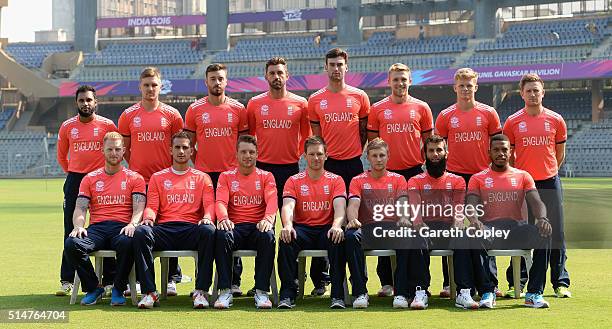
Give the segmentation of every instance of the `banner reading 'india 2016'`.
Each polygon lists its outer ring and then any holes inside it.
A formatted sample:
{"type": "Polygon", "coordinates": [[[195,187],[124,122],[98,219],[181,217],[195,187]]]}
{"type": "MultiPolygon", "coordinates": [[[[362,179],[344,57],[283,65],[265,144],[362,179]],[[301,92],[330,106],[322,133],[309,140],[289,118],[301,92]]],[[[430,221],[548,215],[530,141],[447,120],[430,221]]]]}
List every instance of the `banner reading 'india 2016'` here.
{"type": "MultiPolygon", "coordinates": [[[[596,60],[577,63],[569,63],[511,66],[479,67],[474,68],[479,74],[479,84],[488,84],[518,82],[523,74],[536,71],[545,81],[566,80],[605,79],[612,79],[612,60],[596,60]]],[[[137,76],[131,81],[86,82],[96,88],[98,96],[120,96],[139,95],[137,76]]],[[[189,79],[173,80],[163,79],[163,85],[162,94],[183,95],[201,95],[206,94],[206,90],[203,79],[189,79]]],[[[423,86],[444,85],[452,85],[455,69],[438,69],[434,70],[418,70],[412,71],[413,85],[423,86]]],[[[387,88],[387,72],[371,73],[348,73],[346,78],[346,82],[350,85],[363,89],[387,88]]],[[[326,86],[328,77],[322,73],[315,75],[291,76],[287,83],[288,89],[296,91],[317,90],[326,86]]],[[[268,83],[261,77],[231,78],[231,74],[226,92],[263,92],[269,89],[268,83]]],[[[84,82],[63,82],[60,87],[60,96],[72,97],[77,87],[84,82]]],[[[231,73],[231,62],[229,65],[231,73]]]]}

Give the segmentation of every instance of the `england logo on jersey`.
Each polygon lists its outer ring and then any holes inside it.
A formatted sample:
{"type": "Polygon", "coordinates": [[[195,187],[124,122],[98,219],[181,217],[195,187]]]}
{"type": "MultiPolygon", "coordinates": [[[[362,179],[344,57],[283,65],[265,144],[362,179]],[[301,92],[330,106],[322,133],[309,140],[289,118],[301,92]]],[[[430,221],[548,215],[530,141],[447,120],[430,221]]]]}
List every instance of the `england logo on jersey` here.
{"type": "Polygon", "coordinates": [[[121,184],[121,190],[126,190],[127,186],[127,182],[126,181],[122,181],[121,184]]]}
{"type": "Polygon", "coordinates": [[[97,127],[93,129],[93,136],[96,137],[99,135],[99,127],[98,129],[97,127]]]}
{"type": "Polygon", "coordinates": [[[546,132],[550,132],[551,130],[550,123],[546,121],[544,123],[544,127],[546,132]]]}
{"type": "Polygon", "coordinates": [[[446,182],[446,188],[447,190],[451,190],[452,189],[452,185],[451,182],[446,182]]]}
{"type": "Polygon", "coordinates": [[[290,104],[287,108],[287,114],[288,116],[292,116],[293,114],[293,106],[291,105],[290,104]]]}
{"type": "Polygon", "coordinates": [[[168,120],[164,117],[162,117],[160,123],[162,128],[163,127],[167,127],[168,125],[168,120]]]}
{"type": "Polygon", "coordinates": [[[459,119],[456,117],[451,117],[450,122],[451,127],[454,128],[458,128],[459,126],[459,119]]]}
{"type": "Polygon", "coordinates": [[[239,189],[239,182],[237,181],[232,181],[231,184],[231,191],[233,192],[237,192],[239,189]]]}
{"type": "Polygon", "coordinates": [[[137,116],[133,118],[133,123],[134,127],[138,128],[141,127],[141,118],[137,116]]]}
{"type": "Polygon", "coordinates": [[[527,132],[527,123],[523,121],[521,121],[518,126],[519,132],[523,133],[527,132]]]}
{"type": "Polygon", "coordinates": [[[326,99],[322,99],[324,100],[321,100],[320,105],[321,110],[323,110],[327,109],[328,105],[328,101],[326,99]]]}
{"type": "Polygon", "coordinates": [[[415,119],[416,118],[416,114],[415,110],[410,110],[410,117],[411,119],[415,119]]]}
{"type": "Polygon", "coordinates": [[[324,185],[323,188],[324,194],[325,194],[329,195],[330,193],[329,185],[324,185]]]}
{"type": "Polygon", "coordinates": [[[306,184],[302,185],[301,184],[300,191],[301,196],[308,196],[309,194],[309,189],[308,185],[304,185],[306,184]]]}
{"type": "Polygon", "coordinates": [[[256,182],[255,180],[255,189],[257,190],[261,190],[261,183],[258,179],[256,182]]]}
{"type": "Polygon", "coordinates": [[[233,121],[233,115],[232,113],[228,113],[227,119],[228,123],[232,123],[233,121]]]}
{"type": "Polygon", "coordinates": [[[353,104],[353,103],[351,98],[347,98],[346,101],[346,107],[348,108],[352,108],[353,104]]]}
{"type": "Polygon", "coordinates": [[[517,187],[518,183],[517,185],[517,181],[515,177],[513,177],[510,179],[512,187],[517,187]]]}
{"type": "Polygon", "coordinates": [[[393,184],[389,184],[387,185],[388,191],[389,193],[393,192],[394,188],[393,190],[393,184]]]}
{"type": "Polygon", "coordinates": [[[486,189],[487,188],[492,188],[494,184],[493,183],[493,178],[489,177],[487,177],[484,181],[486,189]]]}
{"type": "Polygon", "coordinates": [[[97,181],[95,185],[95,190],[98,192],[102,192],[104,189],[104,182],[102,181],[97,181]]]}
{"type": "Polygon", "coordinates": [[[164,182],[164,188],[167,190],[171,190],[173,185],[172,184],[171,180],[167,179],[164,182]]]}
{"type": "Polygon", "coordinates": [[[210,123],[210,114],[208,112],[204,112],[201,117],[202,117],[203,124],[204,123],[210,123]]]}
{"type": "Polygon", "coordinates": [[[482,118],[481,116],[477,116],[476,119],[476,124],[477,126],[481,126],[482,124],[482,118]]]}
{"type": "Polygon", "coordinates": [[[72,128],[70,134],[71,132],[71,138],[73,139],[77,139],[79,136],[79,132],[78,128],[72,128]]]}
{"type": "Polygon", "coordinates": [[[269,113],[269,109],[268,105],[262,105],[261,108],[261,115],[263,116],[267,116],[269,113]]]}
{"type": "Polygon", "coordinates": [[[195,180],[191,179],[190,179],[189,183],[187,185],[187,189],[194,190],[195,190],[196,183],[195,180]]]}

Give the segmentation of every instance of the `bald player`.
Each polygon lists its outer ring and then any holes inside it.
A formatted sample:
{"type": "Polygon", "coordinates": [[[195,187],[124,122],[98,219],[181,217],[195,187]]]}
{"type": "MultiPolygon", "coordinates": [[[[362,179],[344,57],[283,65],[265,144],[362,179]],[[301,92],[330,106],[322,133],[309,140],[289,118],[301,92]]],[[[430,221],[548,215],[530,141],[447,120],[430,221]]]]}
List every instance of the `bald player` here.
{"type": "MultiPolygon", "coordinates": [[[[410,67],[400,63],[395,63],[388,69],[388,84],[391,88],[391,95],[374,104],[368,117],[367,129],[369,142],[378,136],[389,144],[390,155],[388,160],[387,169],[402,175],[407,180],[414,176],[423,172],[422,167],[424,160],[421,150],[422,141],[432,134],[433,126],[433,119],[431,109],[427,103],[409,95],[408,91],[412,82],[410,67]]],[[[377,295],[381,296],[389,296],[393,294],[391,267],[390,257],[379,257],[377,270],[382,286],[377,295]]]]}
{"type": "MultiPolygon", "coordinates": [[[[183,128],[183,120],[178,110],[159,101],[159,97],[162,85],[160,71],[154,67],[147,67],[140,73],[139,88],[141,95],[141,101],[126,109],[119,118],[119,131],[124,137],[124,144],[126,148],[125,159],[128,163],[130,169],[140,173],[148,184],[151,175],[156,172],[168,167],[172,164],[172,159],[168,150],[171,146],[171,137],[183,128]]],[[[168,296],[176,296],[176,282],[181,282],[181,272],[176,258],[172,258],[169,265],[170,273],[168,287],[168,296]]]]}
{"type": "Polygon", "coordinates": [[[189,134],[180,131],[171,138],[172,144],[171,152],[173,160],[172,166],[155,173],[150,180],[147,198],[147,206],[144,213],[142,225],[138,226],[134,235],[134,254],[136,269],[140,281],[143,296],[137,307],[149,309],[159,304],[159,295],[156,291],[153,251],[164,250],[198,250],[197,274],[193,296],[193,308],[200,309],[209,307],[209,289],[212,282],[212,270],[214,255],[215,218],[214,203],[214,191],[210,177],[206,174],[189,166],[192,150],[189,134]]]}
{"type": "MultiPolygon", "coordinates": [[[[187,110],[185,117],[185,131],[189,133],[193,146],[195,144],[194,159],[195,168],[207,173],[211,178],[215,189],[221,173],[237,166],[235,147],[238,136],[249,132],[246,109],[241,103],[225,94],[228,81],[227,74],[227,68],[224,64],[214,63],[206,67],[205,80],[209,95],[200,99],[190,105],[187,110]],[[214,152],[215,156],[210,156],[214,152]]],[[[240,278],[242,270],[242,264],[240,258],[236,258],[234,266],[233,283],[232,290],[237,297],[243,294],[240,288],[240,278]]]]}
{"type": "MultiPolygon", "coordinates": [[[[59,164],[67,175],[63,188],[64,196],[63,208],[64,214],[64,242],[73,228],[73,215],[81,181],[86,174],[103,166],[105,162],[102,150],[104,137],[107,132],[117,131],[115,124],[110,120],[97,114],[97,105],[96,90],[90,85],[81,85],[76,91],[75,98],[78,114],[63,122],[58,133],[57,158],[59,164]]],[[[67,262],[62,254],[60,277],[60,289],[56,292],[56,296],[64,296],[71,293],[75,270],[67,262]]],[[[110,258],[105,258],[104,273],[103,277],[106,284],[111,284],[113,275],[114,263],[110,258]]]]}
{"type": "Polygon", "coordinates": [[[65,242],[64,254],[70,263],[76,270],[81,280],[83,290],[87,293],[81,301],[81,305],[93,305],[97,303],[105,292],[99,281],[89,258],[89,253],[102,249],[115,250],[117,255],[117,272],[114,279],[111,297],[111,306],[125,305],[123,290],[127,284],[129,273],[133,266],[132,237],[142,217],[146,202],[145,191],[145,182],[141,175],[122,166],[124,149],[122,136],[117,132],[110,132],[104,135],[103,146],[104,166],[89,173],[81,182],[73,218],[74,228],[65,242]],[[85,228],[87,209],[90,213],[89,226],[85,228]]]}
{"type": "MultiPolygon", "coordinates": [[[[511,155],[510,163],[519,169],[525,170],[531,174],[542,200],[546,206],[548,215],[553,231],[553,244],[550,257],[551,282],[557,298],[571,297],[569,275],[565,265],[567,259],[564,238],[564,222],[562,190],[561,180],[557,174],[565,158],[565,143],[567,139],[567,129],[563,116],[543,106],[542,102],[545,94],[544,82],[537,74],[531,73],[523,76],[519,83],[520,94],[524,101],[524,107],[508,118],[504,125],[504,133],[510,140],[513,151],[511,155]]],[[[506,295],[513,296],[515,287],[512,287],[513,276],[511,265],[506,272],[510,288],[506,295]]],[[[529,217],[531,223],[534,219],[533,212],[530,208],[529,217]]],[[[521,273],[526,272],[525,263],[521,264],[521,273]]]]}
{"type": "MultiPolygon", "coordinates": [[[[363,165],[360,158],[367,139],[366,128],[370,106],[369,98],[363,90],[345,84],[345,77],[348,70],[348,54],[340,48],[335,48],[328,51],[325,57],[325,70],[327,74],[328,83],[326,87],[312,94],[308,101],[308,109],[313,135],[321,136],[328,146],[329,156],[325,163],[325,170],[341,176],[347,190],[352,178],[363,172],[363,165]]],[[[325,293],[325,286],[322,281],[327,281],[324,272],[328,266],[327,262],[323,263],[320,258],[316,258],[314,268],[311,267],[311,277],[316,287],[312,294],[319,295],[325,293]]]]}

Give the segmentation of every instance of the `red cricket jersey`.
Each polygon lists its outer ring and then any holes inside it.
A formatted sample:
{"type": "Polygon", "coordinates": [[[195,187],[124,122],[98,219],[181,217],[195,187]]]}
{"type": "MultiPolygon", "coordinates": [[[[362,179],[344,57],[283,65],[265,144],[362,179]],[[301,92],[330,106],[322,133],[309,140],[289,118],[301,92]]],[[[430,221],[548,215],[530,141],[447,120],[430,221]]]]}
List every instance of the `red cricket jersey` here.
{"type": "Polygon", "coordinates": [[[143,177],[136,172],[123,167],[122,166],[120,171],[112,175],[106,174],[104,166],[91,172],[84,177],[80,184],[78,197],[84,197],[89,199],[90,225],[93,224],[106,221],[115,221],[125,223],[130,223],[133,213],[133,207],[132,198],[133,194],[138,194],[145,195],[146,186],[143,177]]]}
{"type": "Polygon", "coordinates": [[[515,160],[514,167],[525,170],[531,174],[534,180],[545,180],[558,174],[558,166],[556,158],[556,145],[564,143],[567,139],[567,128],[562,116],[546,108],[537,116],[530,116],[524,108],[509,117],[505,122],[503,132],[509,139],[515,151],[515,160]]]}
{"type": "Polygon", "coordinates": [[[389,144],[389,160],[386,168],[393,170],[400,170],[415,167],[424,163],[424,158],[422,154],[422,139],[421,134],[433,130],[433,119],[431,110],[427,103],[413,97],[409,97],[408,102],[400,104],[394,104],[389,96],[374,104],[368,117],[367,130],[377,132],[381,138],[389,144]]]}
{"type": "Polygon", "coordinates": [[[243,105],[237,101],[231,98],[226,96],[223,104],[216,106],[209,103],[207,97],[198,100],[189,106],[186,113],[185,124],[185,129],[196,133],[197,149],[195,167],[200,170],[207,172],[222,172],[234,167],[237,165],[236,158],[236,146],[237,138],[240,132],[248,132],[248,124],[246,111],[243,105]]]}
{"type": "Polygon", "coordinates": [[[245,223],[257,223],[262,220],[265,216],[275,216],[278,209],[276,184],[273,175],[269,172],[257,168],[248,176],[242,175],[237,168],[224,172],[220,175],[216,193],[216,214],[219,219],[229,218],[234,224],[245,223]],[[221,209],[220,204],[224,205],[225,209],[221,209]]]}
{"type": "Polygon", "coordinates": [[[310,96],[308,103],[308,114],[310,122],[316,122],[320,124],[322,137],[326,143],[329,157],[338,160],[344,160],[359,157],[362,153],[362,148],[359,131],[359,120],[367,118],[369,113],[370,105],[369,99],[367,95],[363,90],[347,85],[344,89],[337,93],[333,93],[326,88],[321,89],[310,96]]]}
{"type": "Polygon", "coordinates": [[[130,137],[130,155],[129,168],[138,172],[148,181],[153,173],[168,167],[172,164],[172,159],[170,151],[172,143],[170,138],[183,128],[183,120],[178,110],[164,103],[160,103],[159,107],[151,112],[147,112],[141,105],[141,103],[137,103],[124,111],[119,118],[119,132],[125,137],[130,137]]]}
{"type": "MultiPolygon", "coordinates": [[[[379,178],[375,178],[371,175],[371,171],[367,171],[352,178],[349,188],[349,199],[356,198],[360,199],[359,213],[358,218],[362,224],[373,221],[374,207],[377,205],[395,205],[398,198],[406,196],[406,181],[403,176],[388,170],[385,175],[379,178]]],[[[384,218],[395,221],[397,218],[384,218]]]]}
{"type": "Polygon", "coordinates": [[[78,115],[71,118],[63,122],[58,133],[57,154],[57,161],[65,172],[88,173],[105,165],[103,150],[103,138],[107,132],[117,131],[117,128],[111,120],[97,114],[93,114],[93,120],[86,123],[81,122],[78,115]]]}
{"type": "Polygon", "coordinates": [[[442,176],[435,178],[425,172],[412,177],[408,181],[408,196],[410,204],[416,205],[420,204],[423,210],[415,217],[415,222],[423,221],[428,222],[439,221],[449,223],[454,222],[455,206],[464,204],[466,183],[462,177],[446,172],[442,176]],[[433,207],[435,205],[441,205],[441,212],[433,207]],[[452,210],[447,210],[450,205],[452,210]]]}
{"type": "Polygon", "coordinates": [[[303,150],[303,142],[311,133],[308,117],[308,105],[306,99],[290,92],[283,99],[274,99],[266,92],[250,99],[247,107],[248,123],[250,130],[250,134],[257,137],[258,145],[258,161],[273,164],[290,164],[298,162],[303,150]]]}

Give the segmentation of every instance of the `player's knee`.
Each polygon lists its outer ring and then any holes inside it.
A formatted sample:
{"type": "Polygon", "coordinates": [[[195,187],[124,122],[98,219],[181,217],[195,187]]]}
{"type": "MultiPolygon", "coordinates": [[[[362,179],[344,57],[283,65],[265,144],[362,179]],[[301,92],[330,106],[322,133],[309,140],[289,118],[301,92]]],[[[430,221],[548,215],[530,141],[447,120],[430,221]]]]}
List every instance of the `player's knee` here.
{"type": "Polygon", "coordinates": [[[69,237],[65,240],[64,247],[64,252],[70,254],[74,254],[77,249],[77,244],[74,237],[69,237]]]}
{"type": "Polygon", "coordinates": [[[360,246],[361,244],[360,245],[361,236],[358,230],[350,229],[345,232],[345,238],[347,247],[348,246],[360,246]]]}
{"type": "Polygon", "coordinates": [[[136,243],[140,243],[144,241],[146,241],[152,238],[152,228],[149,226],[145,225],[141,225],[136,228],[136,229],[133,236],[135,244],[136,243]]]}
{"type": "Polygon", "coordinates": [[[199,225],[198,228],[199,233],[201,238],[211,238],[215,236],[215,229],[213,225],[208,224],[206,225],[199,225]]]}
{"type": "Polygon", "coordinates": [[[272,230],[267,230],[269,231],[262,232],[258,231],[258,239],[266,244],[271,244],[272,246],[275,242],[275,238],[274,231],[272,230]]]}

